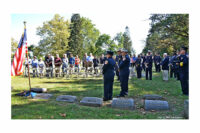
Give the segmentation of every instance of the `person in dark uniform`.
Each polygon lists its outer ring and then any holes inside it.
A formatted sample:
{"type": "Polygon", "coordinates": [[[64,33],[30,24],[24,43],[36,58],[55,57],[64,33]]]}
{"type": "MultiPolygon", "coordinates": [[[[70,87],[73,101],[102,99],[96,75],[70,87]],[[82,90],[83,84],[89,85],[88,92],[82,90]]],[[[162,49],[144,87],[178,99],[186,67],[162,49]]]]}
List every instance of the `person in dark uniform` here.
{"type": "Polygon", "coordinates": [[[116,74],[118,78],[118,80],[120,80],[119,71],[119,65],[122,59],[120,58],[122,58],[121,54],[121,50],[120,48],[117,52],[116,59],[115,58],[116,64],[116,68],[115,66],[116,70],[115,68],[116,72],[116,74]]]}
{"type": "Polygon", "coordinates": [[[135,62],[137,74],[137,78],[141,78],[142,68],[142,60],[140,55],[139,54],[137,59],[136,60],[136,64],[135,62]]]}
{"type": "Polygon", "coordinates": [[[155,68],[156,72],[160,72],[161,70],[160,63],[161,65],[161,58],[159,54],[157,52],[155,56],[154,55],[154,60],[155,68]]]}
{"type": "Polygon", "coordinates": [[[177,55],[174,61],[175,61],[176,64],[175,67],[176,74],[177,80],[180,80],[180,76],[179,71],[180,66],[178,62],[179,62],[179,58],[180,56],[179,51],[177,51],[177,55]]]}
{"type": "Polygon", "coordinates": [[[119,70],[120,74],[119,72],[120,78],[121,91],[120,94],[119,93],[118,97],[125,97],[123,96],[128,95],[128,83],[130,71],[129,70],[130,62],[130,58],[127,53],[128,51],[124,49],[122,51],[122,59],[119,65],[119,70]]]}
{"type": "Polygon", "coordinates": [[[178,63],[180,67],[179,68],[179,73],[181,85],[182,90],[183,94],[188,96],[189,94],[189,58],[187,54],[186,55],[187,49],[187,47],[182,47],[180,52],[179,63],[178,63]]]}
{"type": "Polygon", "coordinates": [[[152,64],[153,60],[152,57],[151,52],[152,51],[148,50],[148,56],[147,54],[145,63],[146,71],[146,80],[150,79],[151,81],[152,79],[152,64]]]}
{"type": "Polygon", "coordinates": [[[112,59],[113,53],[112,51],[107,51],[107,55],[106,55],[107,57],[104,64],[103,69],[104,86],[104,96],[103,101],[104,101],[112,100],[113,86],[114,78],[115,72],[114,74],[115,64],[116,64],[113,58],[112,59]]]}
{"type": "Polygon", "coordinates": [[[145,73],[145,68],[146,70],[145,65],[146,58],[144,54],[143,53],[141,57],[142,59],[142,68],[144,71],[145,73]]]}
{"type": "Polygon", "coordinates": [[[100,64],[104,64],[104,63],[106,59],[106,56],[105,58],[103,53],[102,56],[100,58],[100,64]]]}
{"type": "Polygon", "coordinates": [[[177,74],[175,70],[177,69],[175,69],[176,65],[176,60],[175,60],[177,55],[176,52],[176,50],[173,54],[173,55],[170,59],[170,64],[169,62],[170,68],[170,78],[174,78],[172,77],[176,78],[177,76],[177,74]]]}

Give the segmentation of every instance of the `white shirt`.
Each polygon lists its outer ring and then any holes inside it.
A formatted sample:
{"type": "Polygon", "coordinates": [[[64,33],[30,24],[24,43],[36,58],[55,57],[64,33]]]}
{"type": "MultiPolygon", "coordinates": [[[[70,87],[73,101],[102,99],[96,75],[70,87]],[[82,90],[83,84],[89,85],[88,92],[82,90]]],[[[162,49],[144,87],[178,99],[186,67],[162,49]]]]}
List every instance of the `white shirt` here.
{"type": "Polygon", "coordinates": [[[45,63],[44,65],[44,61],[40,61],[39,60],[38,65],[40,68],[44,67],[45,63]]]}

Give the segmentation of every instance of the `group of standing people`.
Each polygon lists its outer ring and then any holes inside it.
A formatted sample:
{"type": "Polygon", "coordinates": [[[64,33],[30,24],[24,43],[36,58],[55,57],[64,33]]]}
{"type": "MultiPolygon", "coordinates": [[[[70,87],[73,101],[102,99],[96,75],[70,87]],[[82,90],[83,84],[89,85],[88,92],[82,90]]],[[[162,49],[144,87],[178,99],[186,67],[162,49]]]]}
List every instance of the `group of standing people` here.
{"type": "MultiPolygon", "coordinates": [[[[103,64],[105,59],[105,57],[97,58],[97,57],[92,55],[92,53],[88,56],[86,52],[82,60],[76,55],[74,58],[73,54],[70,54],[68,58],[67,55],[68,54],[63,54],[63,56],[61,59],[57,53],[55,57],[50,54],[49,53],[46,57],[45,55],[44,61],[42,58],[39,59],[39,61],[35,55],[32,60],[30,57],[28,61],[26,58],[25,62],[26,70],[28,66],[28,63],[32,68],[34,72],[35,70],[36,75],[32,75],[35,77],[36,76],[38,77],[39,74],[43,74],[44,68],[46,68],[46,76],[49,77],[53,77],[54,73],[53,69],[55,68],[56,78],[58,75],[56,74],[60,73],[60,69],[62,69],[63,77],[65,72],[66,74],[68,66],[69,67],[72,68],[76,68],[78,69],[74,69],[79,72],[80,65],[82,64],[86,69],[87,71],[88,67],[92,67],[96,70],[95,68],[99,66],[99,64],[103,64]]],[[[93,73],[97,73],[96,71],[93,73]]]]}
{"type": "Polygon", "coordinates": [[[128,83],[130,71],[129,69],[130,63],[130,58],[127,50],[123,49],[124,50],[118,50],[118,54],[115,59],[115,61],[113,57],[113,52],[111,51],[107,51],[107,52],[104,65],[103,68],[104,87],[104,96],[103,100],[105,101],[112,100],[113,85],[115,72],[115,70],[118,77],[119,82],[120,81],[121,90],[119,95],[117,96],[120,97],[126,97],[124,96],[128,95],[128,83]]]}
{"type": "Polygon", "coordinates": [[[115,72],[120,82],[121,89],[120,93],[117,97],[123,97],[127,95],[128,95],[128,84],[129,76],[130,72],[129,67],[136,67],[137,74],[137,78],[141,78],[142,70],[144,70],[146,75],[146,80],[152,80],[152,72],[153,62],[154,64],[156,73],[157,72],[161,72],[162,69],[163,79],[164,81],[168,81],[169,73],[171,78],[174,77],[178,79],[176,80],[180,80],[183,95],[189,95],[189,57],[187,53],[187,47],[181,47],[180,52],[174,52],[173,56],[168,56],[167,53],[163,53],[163,58],[157,53],[153,56],[151,51],[149,49],[147,55],[141,54],[136,57],[134,54],[131,58],[131,56],[129,56],[127,50],[123,49],[124,50],[118,50],[115,58],[113,58],[113,52],[111,51],[107,51],[106,57],[102,60],[104,60],[103,72],[104,84],[104,96],[103,100],[105,101],[112,100],[113,85],[114,79],[115,72]]]}

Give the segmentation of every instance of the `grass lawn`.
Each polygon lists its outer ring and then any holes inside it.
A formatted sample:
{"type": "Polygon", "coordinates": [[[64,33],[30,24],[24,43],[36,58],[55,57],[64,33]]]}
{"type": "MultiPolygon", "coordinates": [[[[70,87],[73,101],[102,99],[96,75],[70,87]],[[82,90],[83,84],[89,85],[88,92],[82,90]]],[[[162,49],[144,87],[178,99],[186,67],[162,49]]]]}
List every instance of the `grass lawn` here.
{"type": "MultiPolygon", "coordinates": [[[[46,78],[41,79],[39,78],[31,78],[32,87],[48,88],[48,93],[53,94],[53,97],[48,100],[39,100],[28,98],[15,96],[13,95],[20,92],[23,90],[28,90],[28,78],[20,77],[12,77],[11,84],[13,88],[11,93],[12,95],[12,99],[11,118],[14,119],[183,119],[183,110],[184,100],[189,98],[187,96],[183,96],[181,91],[180,82],[175,80],[176,79],[171,79],[167,82],[162,81],[161,73],[157,73],[153,72],[153,81],[145,80],[144,78],[140,79],[135,78],[135,77],[129,80],[129,97],[134,99],[136,105],[134,111],[126,110],[114,109],[110,107],[110,104],[107,104],[102,107],[90,107],[79,105],[79,103],[74,103],[58,102],[55,100],[57,96],[62,95],[73,95],[77,96],[79,102],[84,96],[97,97],[103,97],[103,82],[102,78],[98,78],[78,79],[74,78],[70,80],[69,79],[61,78],[48,79],[46,78]],[[144,94],[157,94],[162,96],[169,102],[170,106],[170,111],[144,111],[143,106],[143,102],[142,98],[144,94]]],[[[113,96],[115,97],[120,91],[120,83],[115,78],[113,96]]]]}

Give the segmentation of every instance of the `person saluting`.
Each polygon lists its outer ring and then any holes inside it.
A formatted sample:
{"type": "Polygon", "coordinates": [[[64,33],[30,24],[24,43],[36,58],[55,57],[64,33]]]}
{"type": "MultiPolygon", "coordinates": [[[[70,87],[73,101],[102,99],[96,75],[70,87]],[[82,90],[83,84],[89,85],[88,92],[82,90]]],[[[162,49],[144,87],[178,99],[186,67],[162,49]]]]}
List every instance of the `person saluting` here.
{"type": "Polygon", "coordinates": [[[115,66],[115,62],[113,58],[112,59],[113,53],[112,51],[107,51],[106,55],[107,57],[104,63],[103,67],[103,71],[104,85],[104,94],[103,101],[105,101],[112,100],[113,86],[114,79],[115,73],[114,74],[115,66]]]}
{"type": "Polygon", "coordinates": [[[122,60],[119,65],[119,68],[120,72],[119,70],[120,79],[121,91],[119,95],[116,97],[125,97],[125,95],[128,95],[128,83],[130,71],[129,72],[130,61],[130,57],[128,55],[128,51],[125,49],[123,49],[122,52],[122,60]]]}

